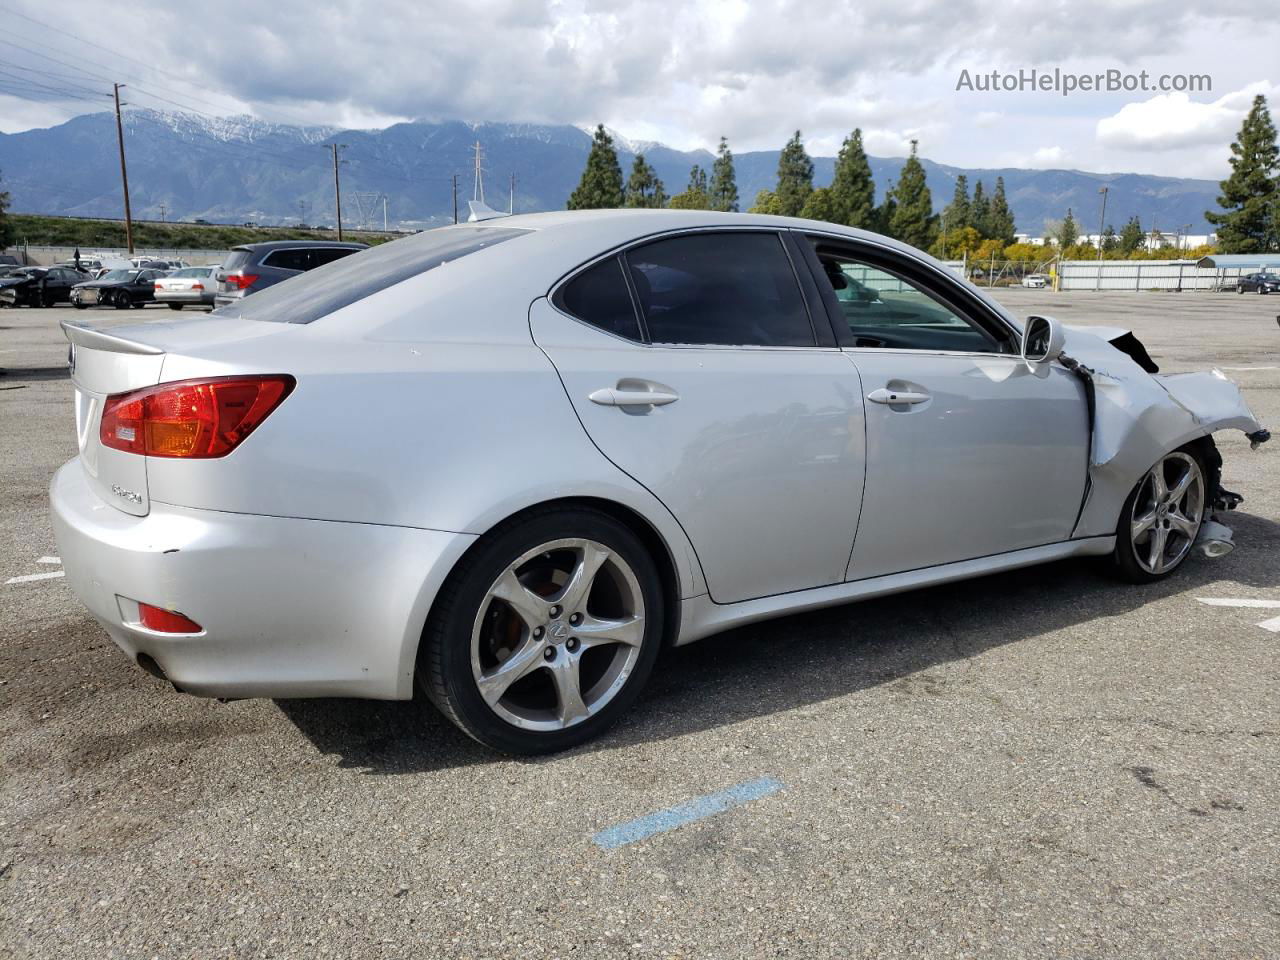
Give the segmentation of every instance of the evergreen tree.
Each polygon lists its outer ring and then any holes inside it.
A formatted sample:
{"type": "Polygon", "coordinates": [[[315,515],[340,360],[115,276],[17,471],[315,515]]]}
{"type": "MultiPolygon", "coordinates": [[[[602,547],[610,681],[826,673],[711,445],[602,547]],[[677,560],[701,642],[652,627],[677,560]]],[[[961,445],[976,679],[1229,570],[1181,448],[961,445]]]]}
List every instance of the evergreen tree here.
{"type": "Polygon", "coordinates": [[[1104,254],[1116,251],[1120,245],[1120,241],[1112,225],[1108,224],[1103,232],[1100,242],[1102,250],[1104,254]]]}
{"type": "Polygon", "coordinates": [[[623,178],[612,139],[601,123],[596,129],[592,145],[580,183],[570,196],[567,207],[571,210],[621,207],[624,201],[623,178]]]}
{"type": "Polygon", "coordinates": [[[897,207],[896,196],[896,184],[892,181],[888,185],[882,203],[876,210],[874,231],[893,237],[892,224],[897,207]]]}
{"type": "Polygon", "coordinates": [[[691,169],[689,183],[685,191],[672,197],[669,204],[672,209],[682,209],[703,210],[710,209],[711,198],[709,194],[707,173],[696,163],[691,169]]]}
{"type": "Polygon", "coordinates": [[[956,231],[972,225],[972,215],[966,175],[960,174],[957,178],[951,203],[946,207],[942,218],[947,231],[956,231]]]}
{"type": "Polygon", "coordinates": [[[625,190],[625,206],[633,208],[660,208],[666,206],[667,198],[662,181],[658,178],[654,169],[645,159],[643,154],[637,154],[625,190]]]}
{"type": "Polygon", "coordinates": [[[1014,242],[1016,234],[1016,227],[1013,215],[1007,201],[1003,177],[997,177],[995,188],[989,206],[984,215],[986,234],[1006,246],[1014,242]]]}
{"type": "Polygon", "coordinates": [[[836,219],[838,215],[834,197],[833,188],[827,187],[813,189],[799,215],[804,218],[835,223],[840,222],[836,219]]]}
{"type": "Polygon", "coordinates": [[[970,223],[978,230],[980,235],[984,237],[994,236],[991,227],[991,204],[985,192],[985,185],[979,180],[975,185],[970,208],[970,223]]]}
{"type": "Polygon", "coordinates": [[[772,191],[766,190],[760,190],[757,194],[754,203],[749,209],[749,213],[758,214],[779,215],[782,211],[776,194],[772,191]]]}
{"type": "Polygon", "coordinates": [[[870,167],[863,145],[860,129],[855,129],[850,136],[845,138],[835,163],[834,177],[831,187],[833,211],[830,221],[873,231],[879,227],[874,199],[875,188],[870,167]]]}
{"type": "Polygon", "coordinates": [[[1206,219],[1217,227],[1218,248],[1223,254],[1258,253],[1280,250],[1280,225],[1276,218],[1280,189],[1280,149],[1277,145],[1277,134],[1264,97],[1259,95],[1254,98],[1251,108],[1231,149],[1231,175],[1220,183],[1221,193],[1217,201],[1223,212],[1206,211],[1206,219]]]}
{"type": "Polygon", "coordinates": [[[797,131],[781,152],[778,165],[776,194],[778,199],[781,213],[787,216],[799,216],[813,188],[813,163],[803,146],[800,131],[797,131]]]}
{"type": "Polygon", "coordinates": [[[739,208],[739,198],[733,156],[728,146],[726,138],[721,136],[716,159],[713,164],[709,191],[712,210],[724,212],[737,212],[739,208]]]}
{"type": "Polygon", "coordinates": [[[1142,248],[1145,235],[1138,217],[1134,215],[1124,226],[1119,236],[1119,251],[1127,257],[1142,248]]]}
{"type": "Polygon", "coordinates": [[[932,200],[924,169],[917,156],[917,141],[912,140],[910,154],[901,171],[895,190],[895,204],[890,225],[890,234],[905,243],[921,249],[929,249],[936,232],[936,218],[933,213],[932,200]]]}
{"type": "Polygon", "coordinates": [[[2,251],[14,241],[12,225],[7,216],[7,212],[10,204],[10,194],[6,191],[0,191],[0,251],[2,251]]]}
{"type": "Polygon", "coordinates": [[[1057,229],[1055,239],[1059,246],[1064,251],[1075,244],[1079,237],[1079,230],[1071,209],[1069,207],[1066,216],[1057,229]]]}

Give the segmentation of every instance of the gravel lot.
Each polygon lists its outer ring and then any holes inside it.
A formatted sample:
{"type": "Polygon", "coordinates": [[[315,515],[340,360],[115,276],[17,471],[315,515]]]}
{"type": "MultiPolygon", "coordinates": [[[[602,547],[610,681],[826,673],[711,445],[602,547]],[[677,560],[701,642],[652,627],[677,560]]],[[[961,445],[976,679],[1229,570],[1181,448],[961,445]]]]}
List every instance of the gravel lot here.
{"type": "MultiPolygon", "coordinates": [[[[176,694],[122,656],[57,578],[0,585],[0,956],[29,957],[1008,957],[1272,957],[1280,943],[1280,715],[1280,634],[1256,625],[1280,611],[1200,605],[1196,597],[1280,599],[1280,449],[1251,453],[1240,434],[1221,435],[1226,485],[1247,498],[1234,520],[1238,549],[1224,560],[1193,559],[1174,581],[1147,589],[1118,585],[1076,561],[759,624],[669,654],[631,717],[600,743],[534,762],[499,758],[469,741],[424,705],[336,700],[213,702],[176,694]],[[764,776],[784,789],[723,813],[612,851],[591,842],[598,830],[764,776]]],[[[0,580],[57,570],[47,511],[47,481],[76,448],[59,310],[0,310],[0,521],[0,580]]],[[[1227,367],[1263,421],[1280,426],[1280,298],[1198,294],[1064,294],[1016,289],[1000,294],[1015,310],[1134,328],[1166,371],[1227,367]]]]}

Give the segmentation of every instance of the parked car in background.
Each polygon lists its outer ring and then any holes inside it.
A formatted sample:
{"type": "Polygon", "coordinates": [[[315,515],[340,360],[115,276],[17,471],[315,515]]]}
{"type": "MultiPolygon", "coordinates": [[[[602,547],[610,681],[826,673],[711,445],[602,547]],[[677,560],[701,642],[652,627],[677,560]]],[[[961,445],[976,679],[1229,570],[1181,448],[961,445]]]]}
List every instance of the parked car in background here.
{"type": "Polygon", "coordinates": [[[0,254],[0,266],[22,266],[21,262],[15,255],[0,254]]]}
{"type": "Polygon", "coordinates": [[[185,268],[189,265],[186,261],[162,257],[142,256],[136,256],[129,259],[130,265],[136,269],[168,269],[173,270],[185,268]]]}
{"type": "Polygon", "coordinates": [[[101,278],[77,284],[71,292],[71,302],[78,310],[94,305],[112,306],[118,309],[141,308],[148,302],[154,301],[154,286],[156,280],[166,275],[164,271],[150,269],[110,270],[101,278]]]}
{"type": "Polygon", "coordinates": [[[1022,278],[1021,285],[1030,288],[1046,288],[1049,279],[1046,275],[1037,273],[1027,275],[1022,278]]]}
{"type": "Polygon", "coordinates": [[[154,281],[154,297],[157,302],[166,303],[172,310],[180,310],[187,305],[202,305],[213,306],[216,286],[213,276],[217,267],[206,266],[181,268],[154,281]]]}
{"type": "Polygon", "coordinates": [[[1280,293],[1280,274],[1271,273],[1263,271],[1241,277],[1237,285],[1237,293],[1242,294],[1249,292],[1261,294],[1280,293]]]}
{"type": "Polygon", "coordinates": [[[70,301],[73,287],[86,279],[87,275],[70,268],[56,267],[19,267],[0,279],[0,306],[22,306],[45,307],[70,301]]]}
{"type": "Polygon", "coordinates": [[[350,255],[367,248],[366,244],[323,241],[274,241],[233,247],[215,277],[217,284],[215,306],[224,306],[281,281],[350,255]]]}
{"type": "Polygon", "coordinates": [[[59,262],[54,266],[77,270],[88,275],[92,275],[96,271],[102,268],[104,265],[100,259],[94,258],[83,257],[77,262],[73,257],[59,262]]]}

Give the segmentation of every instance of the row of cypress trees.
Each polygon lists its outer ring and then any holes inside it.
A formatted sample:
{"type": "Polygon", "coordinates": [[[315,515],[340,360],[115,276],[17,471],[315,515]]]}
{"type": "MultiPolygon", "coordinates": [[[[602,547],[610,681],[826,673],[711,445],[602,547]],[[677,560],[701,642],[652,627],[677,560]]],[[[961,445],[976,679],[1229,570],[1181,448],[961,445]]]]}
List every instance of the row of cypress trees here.
{"type": "MultiPolygon", "coordinates": [[[[953,201],[943,218],[934,213],[932,198],[914,140],[898,180],[876,205],[875,186],[860,129],[855,129],[844,141],[836,159],[833,181],[828,187],[813,186],[814,166],[798,130],[780,152],[775,189],[759,191],[749,212],[805,217],[876,231],[924,249],[936,247],[944,218],[948,234],[968,228],[980,239],[995,238],[1002,246],[1013,242],[1014,222],[1005,197],[1003,180],[998,178],[994,194],[988,199],[980,182],[970,200],[965,176],[960,176],[953,201]]],[[[599,124],[580,183],[569,198],[568,208],[657,207],[737,211],[740,206],[732,153],[722,136],[710,174],[695,164],[685,190],[671,197],[643,154],[637,154],[625,183],[611,135],[599,124]]]]}

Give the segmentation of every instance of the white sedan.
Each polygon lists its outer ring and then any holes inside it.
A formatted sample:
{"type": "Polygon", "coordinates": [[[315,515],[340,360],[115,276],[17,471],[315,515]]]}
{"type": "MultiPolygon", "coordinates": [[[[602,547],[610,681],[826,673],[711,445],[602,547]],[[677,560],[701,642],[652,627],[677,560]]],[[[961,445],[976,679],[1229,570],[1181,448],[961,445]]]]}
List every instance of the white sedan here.
{"type": "Polygon", "coordinates": [[[1122,576],[1141,583],[1170,575],[1201,545],[1209,555],[1230,549],[1230,531],[1208,516],[1239,501],[1221,488],[1212,431],[1233,428],[1267,439],[1234,385],[1217,374],[1157,376],[1144,348],[1125,331],[1066,330],[1050,317],[1022,321],[921,252],[873,234],[805,220],[704,212],[634,210],[538,214],[432,230],[338,260],[199,319],[111,327],[68,322],[80,455],[56,473],[51,491],[55,530],[70,586],[125,653],[178,688],[204,696],[411,698],[416,685],[468,734],[498,749],[526,754],[562,749],[598,734],[637,697],[660,649],[759,619],[1072,556],[1106,556],[1122,576]]]}

